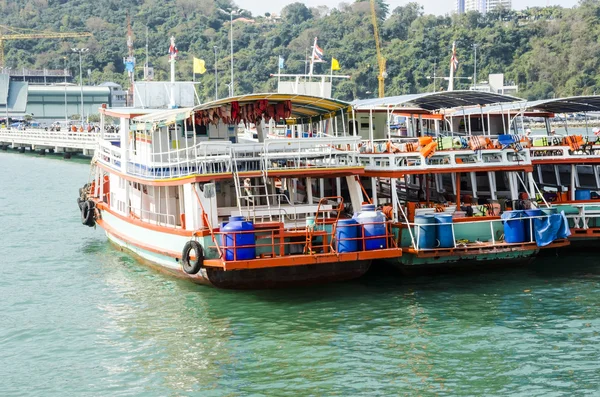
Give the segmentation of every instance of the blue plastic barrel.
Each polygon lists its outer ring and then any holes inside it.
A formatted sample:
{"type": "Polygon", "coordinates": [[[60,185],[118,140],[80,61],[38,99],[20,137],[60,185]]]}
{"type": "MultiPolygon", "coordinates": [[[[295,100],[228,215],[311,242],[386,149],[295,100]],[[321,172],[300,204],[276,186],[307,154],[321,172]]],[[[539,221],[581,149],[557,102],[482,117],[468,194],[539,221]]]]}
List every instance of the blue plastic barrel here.
{"type": "Polygon", "coordinates": [[[525,223],[523,219],[521,219],[523,215],[523,211],[519,210],[509,211],[504,212],[503,216],[504,222],[504,232],[505,242],[510,243],[520,243],[524,242],[526,237],[525,230],[525,223]]]}
{"type": "Polygon", "coordinates": [[[387,248],[386,234],[385,216],[380,211],[376,211],[376,207],[372,204],[368,204],[361,207],[361,213],[354,216],[354,219],[363,226],[365,250],[374,250],[387,248]],[[383,237],[381,238],[373,238],[375,237],[383,237]]]}
{"type": "Polygon", "coordinates": [[[591,192],[592,191],[588,190],[577,189],[575,192],[575,200],[591,200],[591,192]]]}
{"type": "Polygon", "coordinates": [[[360,236],[359,231],[360,227],[355,219],[342,219],[337,221],[336,226],[336,234],[335,234],[337,245],[336,250],[340,253],[355,252],[361,250],[363,246],[359,247],[357,238],[360,236]]]}
{"type": "Polygon", "coordinates": [[[431,214],[426,214],[422,215],[415,215],[415,238],[418,238],[418,249],[430,249],[435,247],[436,243],[436,218],[431,214]]]}
{"type": "Polygon", "coordinates": [[[231,216],[228,223],[223,223],[221,230],[224,232],[248,232],[246,233],[224,234],[225,257],[226,261],[256,259],[255,234],[249,232],[254,230],[254,226],[252,222],[245,221],[243,217],[239,216],[231,216]],[[235,247],[236,248],[226,249],[229,247],[235,247]],[[234,237],[235,239],[235,246],[234,243],[234,237]]]}
{"type": "Polygon", "coordinates": [[[439,243],[439,248],[450,248],[454,247],[454,237],[452,229],[452,221],[453,217],[452,214],[442,213],[434,214],[434,218],[437,224],[436,227],[436,238],[439,243]]]}
{"type": "MultiPolygon", "coordinates": [[[[525,223],[525,241],[527,241],[528,242],[532,240],[531,231],[534,230],[535,222],[534,224],[534,219],[527,219],[525,223]]],[[[534,208],[536,209],[533,209],[525,210],[525,216],[528,217],[539,217],[545,214],[543,212],[541,209],[534,208]]]]}

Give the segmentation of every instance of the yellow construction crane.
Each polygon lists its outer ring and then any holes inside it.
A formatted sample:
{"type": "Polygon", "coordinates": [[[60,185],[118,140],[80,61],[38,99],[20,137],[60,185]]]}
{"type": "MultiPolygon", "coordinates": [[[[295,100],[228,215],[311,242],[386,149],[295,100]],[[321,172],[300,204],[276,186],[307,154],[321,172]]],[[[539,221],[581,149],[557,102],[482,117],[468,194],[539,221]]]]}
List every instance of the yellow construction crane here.
{"type": "Polygon", "coordinates": [[[376,8],[375,5],[375,0],[370,0],[372,22],[374,31],[374,35],[376,46],[377,56],[377,60],[379,68],[378,81],[378,93],[380,98],[383,98],[385,95],[384,85],[384,81],[387,76],[386,67],[386,61],[381,52],[381,48],[378,28],[376,8]]]}
{"type": "Polygon", "coordinates": [[[0,66],[4,66],[4,42],[7,40],[34,39],[58,39],[73,38],[90,37],[93,35],[88,32],[65,32],[61,33],[53,32],[41,32],[32,30],[11,28],[0,24],[0,66]],[[10,34],[5,34],[4,31],[10,31],[10,34]]]}

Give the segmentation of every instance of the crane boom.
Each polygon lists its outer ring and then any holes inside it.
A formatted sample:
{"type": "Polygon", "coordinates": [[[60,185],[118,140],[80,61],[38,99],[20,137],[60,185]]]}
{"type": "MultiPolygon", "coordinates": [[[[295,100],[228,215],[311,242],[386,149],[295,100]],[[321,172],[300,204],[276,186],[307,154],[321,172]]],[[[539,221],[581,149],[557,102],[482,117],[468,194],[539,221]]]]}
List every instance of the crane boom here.
{"type": "Polygon", "coordinates": [[[378,29],[377,16],[375,4],[375,0],[370,0],[371,11],[371,15],[374,32],[374,36],[376,45],[377,59],[379,69],[378,80],[378,93],[380,98],[383,98],[385,96],[384,87],[384,81],[387,76],[386,67],[386,61],[382,54],[381,49],[379,33],[378,29]]]}
{"type": "Polygon", "coordinates": [[[61,33],[51,32],[40,32],[38,33],[18,33],[6,34],[0,33],[0,66],[4,66],[4,44],[5,40],[35,39],[56,39],[73,38],[90,37],[93,35],[88,32],[65,32],[61,33]]]}

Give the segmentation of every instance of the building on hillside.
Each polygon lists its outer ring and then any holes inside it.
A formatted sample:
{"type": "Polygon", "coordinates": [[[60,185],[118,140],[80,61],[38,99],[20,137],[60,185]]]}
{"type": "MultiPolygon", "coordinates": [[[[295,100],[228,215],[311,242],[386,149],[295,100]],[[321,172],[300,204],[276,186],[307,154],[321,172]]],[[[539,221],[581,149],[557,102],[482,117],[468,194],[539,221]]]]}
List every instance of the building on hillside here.
{"type": "Polygon", "coordinates": [[[486,0],[486,12],[491,11],[499,7],[501,7],[507,9],[512,9],[512,0],[486,0]]]}
{"type": "Polygon", "coordinates": [[[0,69],[1,73],[9,75],[11,81],[20,81],[38,85],[48,85],[60,83],[73,83],[73,77],[67,69],[51,70],[52,69],[35,70],[23,68],[12,68],[4,67],[0,69]]]}
{"type": "Polygon", "coordinates": [[[501,74],[489,74],[488,81],[484,81],[477,83],[470,87],[470,91],[475,91],[488,92],[507,95],[514,95],[518,93],[518,85],[505,85],[504,78],[504,74],[500,73],[501,74]]]}
{"type": "Polygon", "coordinates": [[[111,91],[109,87],[89,86],[80,87],[72,84],[42,85],[36,85],[21,81],[11,81],[9,74],[0,74],[0,117],[19,118],[29,115],[43,124],[48,124],[57,120],[63,120],[72,116],[81,114],[81,101],[83,95],[83,113],[86,118],[91,115],[99,113],[98,109],[104,104],[111,105],[111,91]]]}
{"type": "Polygon", "coordinates": [[[476,11],[484,14],[489,11],[493,10],[501,6],[508,9],[512,9],[512,0],[455,0],[455,12],[459,14],[471,11],[476,11]]]}

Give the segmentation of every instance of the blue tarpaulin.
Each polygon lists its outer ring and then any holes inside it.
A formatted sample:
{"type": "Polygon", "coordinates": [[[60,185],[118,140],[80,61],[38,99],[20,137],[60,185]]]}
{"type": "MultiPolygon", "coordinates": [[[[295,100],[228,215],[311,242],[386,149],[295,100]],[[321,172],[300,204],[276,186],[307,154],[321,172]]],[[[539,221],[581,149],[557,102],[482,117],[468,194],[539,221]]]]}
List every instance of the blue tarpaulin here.
{"type": "Polygon", "coordinates": [[[563,211],[559,214],[552,214],[542,218],[534,219],[534,232],[536,244],[540,247],[548,245],[558,239],[564,239],[571,235],[567,219],[563,211]]]}

